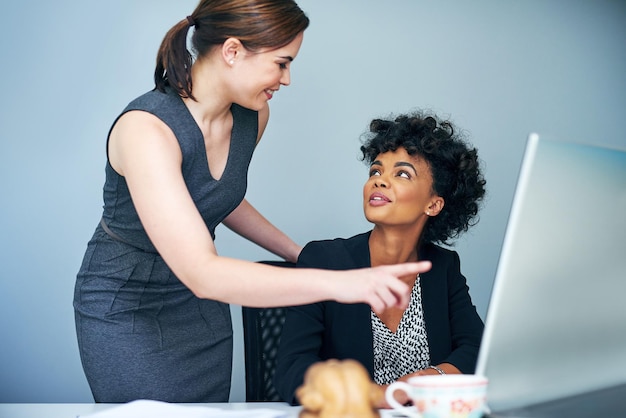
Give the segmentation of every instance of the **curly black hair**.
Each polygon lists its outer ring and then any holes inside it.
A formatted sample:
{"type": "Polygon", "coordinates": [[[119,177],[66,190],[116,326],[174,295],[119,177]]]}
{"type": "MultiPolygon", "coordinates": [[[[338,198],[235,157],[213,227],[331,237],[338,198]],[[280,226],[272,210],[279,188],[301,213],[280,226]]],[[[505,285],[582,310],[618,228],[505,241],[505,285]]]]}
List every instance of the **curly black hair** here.
{"type": "Polygon", "coordinates": [[[434,114],[418,110],[410,113],[384,119],[374,119],[370,125],[370,132],[363,135],[360,149],[363,155],[361,159],[369,165],[376,159],[379,154],[404,148],[410,156],[418,156],[424,159],[430,168],[433,179],[433,192],[444,199],[445,203],[442,211],[436,216],[429,218],[421,238],[421,243],[440,243],[451,246],[451,240],[457,238],[478,222],[478,212],[486,192],[486,182],[481,171],[481,167],[476,149],[467,143],[462,132],[458,130],[449,120],[442,120],[434,114]]]}

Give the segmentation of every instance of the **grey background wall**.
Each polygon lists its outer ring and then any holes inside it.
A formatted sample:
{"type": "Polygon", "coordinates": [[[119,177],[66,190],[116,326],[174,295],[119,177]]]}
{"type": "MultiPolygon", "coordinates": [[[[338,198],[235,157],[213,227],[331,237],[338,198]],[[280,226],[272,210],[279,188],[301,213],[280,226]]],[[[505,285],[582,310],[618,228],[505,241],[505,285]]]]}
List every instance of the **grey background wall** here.
{"type": "MultiPolygon", "coordinates": [[[[436,1],[300,0],[300,4],[313,21],[292,71],[293,86],[281,89],[271,102],[272,118],[250,168],[249,200],[298,242],[356,234],[370,227],[362,216],[360,195],[367,168],[357,159],[360,136],[372,118],[422,107],[447,115],[470,134],[485,163],[489,194],[479,224],[456,244],[478,311],[485,315],[526,136],[531,130],[577,141],[625,148],[624,122],[626,111],[626,4],[622,0],[436,1]]],[[[105,135],[114,117],[132,98],[152,88],[151,78],[157,49],[166,30],[193,10],[197,0],[111,0],[104,2],[85,0],[7,2],[0,16],[0,54],[3,81],[0,99],[0,177],[0,402],[92,402],[92,398],[82,371],[75,339],[72,302],[74,280],[85,246],[100,216],[105,157],[105,135]]],[[[216,233],[219,253],[251,260],[276,258],[222,228],[216,233]]],[[[244,400],[244,374],[239,306],[233,306],[236,343],[231,401],[244,400]]]]}

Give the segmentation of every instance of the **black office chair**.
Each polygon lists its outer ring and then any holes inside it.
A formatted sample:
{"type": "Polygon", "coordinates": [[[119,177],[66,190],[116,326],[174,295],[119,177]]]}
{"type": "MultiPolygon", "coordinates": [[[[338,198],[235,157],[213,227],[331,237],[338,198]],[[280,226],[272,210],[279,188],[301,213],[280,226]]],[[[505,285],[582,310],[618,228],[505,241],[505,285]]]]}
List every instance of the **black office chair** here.
{"type": "MultiPolygon", "coordinates": [[[[242,311],[245,365],[246,375],[246,402],[259,402],[266,401],[271,402],[282,401],[279,396],[273,384],[273,380],[276,363],[276,356],[281,333],[285,318],[285,308],[281,307],[269,308],[254,308],[243,306],[242,311]]],[[[294,263],[282,261],[261,261],[261,263],[284,267],[295,267],[294,263]]]]}

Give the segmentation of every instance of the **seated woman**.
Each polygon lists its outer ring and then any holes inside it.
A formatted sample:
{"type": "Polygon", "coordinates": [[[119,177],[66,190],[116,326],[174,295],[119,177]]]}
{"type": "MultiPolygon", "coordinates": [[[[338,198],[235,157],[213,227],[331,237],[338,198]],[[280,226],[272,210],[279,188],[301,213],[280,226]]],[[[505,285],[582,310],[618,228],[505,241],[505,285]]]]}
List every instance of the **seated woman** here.
{"type": "Polygon", "coordinates": [[[349,305],[330,301],[289,308],[279,347],[274,384],[284,401],[296,404],[295,390],[302,384],[305,371],[314,363],[330,359],[355,359],[363,364],[374,381],[384,389],[389,383],[418,375],[433,374],[474,373],[483,328],[483,324],[471,300],[465,278],[461,273],[458,253],[436,244],[450,245],[451,241],[477,222],[477,213],[485,192],[485,185],[476,150],[468,145],[450,122],[422,112],[415,112],[390,120],[376,119],[371,122],[369,134],[362,146],[363,160],[369,164],[369,178],[363,187],[363,203],[365,218],[374,225],[372,230],[347,239],[316,241],[308,243],[299,256],[297,266],[341,270],[399,263],[420,260],[430,260],[433,268],[428,272],[401,278],[413,288],[410,303],[406,309],[390,308],[376,313],[366,304],[349,305]]]}

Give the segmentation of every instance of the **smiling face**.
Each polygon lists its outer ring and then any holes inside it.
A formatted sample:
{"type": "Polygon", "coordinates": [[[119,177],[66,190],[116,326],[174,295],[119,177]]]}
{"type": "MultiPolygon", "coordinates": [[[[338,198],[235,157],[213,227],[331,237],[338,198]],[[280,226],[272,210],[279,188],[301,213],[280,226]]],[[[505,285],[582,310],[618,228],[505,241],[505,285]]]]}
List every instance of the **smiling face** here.
{"type": "Polygon", "coordinates": [[[423,158],[409,155],[405,148],[400,148],[395,151],[389,151],[378,155],[370,166],[370,176],[363,189],[363,203],[365,216],[367,220],[377,225],[400,226],[422,226],[429,216],[435,216],[442,210],[444,202],[442,198],[433,193],[433,181],[430,167],[423,158]]]}
{"type": "Polygon", "coordinates": [[[286,86],[290,84],[291,80],[290,70],[291,64],[299,52],[303,39],[303,32],[300,32],[292,42],[281,48],[256,52],[249,51],[242,47],[228,59],[229,64],[233,70],[233,74],[236,79],[236,89],[234,102],[244,107],[254,110],[259,110],[265,107],[267,103],[279,89],[281,85],[286,86]]]}

